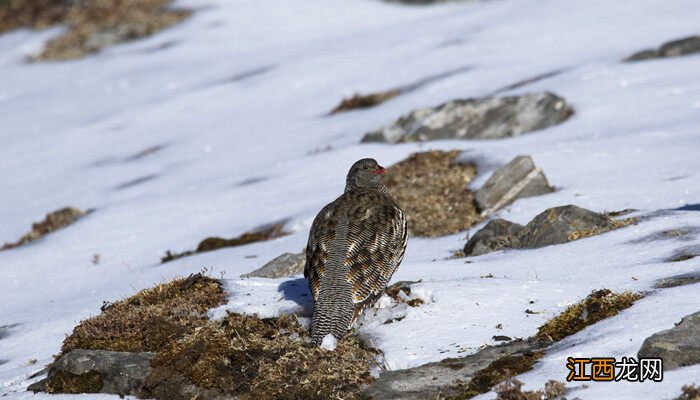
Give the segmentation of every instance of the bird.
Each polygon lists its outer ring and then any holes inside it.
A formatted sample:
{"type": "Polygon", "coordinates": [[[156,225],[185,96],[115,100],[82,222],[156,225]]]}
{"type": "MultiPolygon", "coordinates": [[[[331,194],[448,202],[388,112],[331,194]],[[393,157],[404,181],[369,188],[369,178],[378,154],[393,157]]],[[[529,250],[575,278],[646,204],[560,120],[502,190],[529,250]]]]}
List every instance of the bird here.
{"type": "Polygon", "coordinates": [[[333,343],[344,336],[364,310],[374,304],[383,293],[389,281],[403,259],[407,243],[407,222],[404,213],[396,200],[381,182],[381,175],[388,172],[372,158],[364,158],[354,163],[347,174],[344,193],[335,200],[321,209],[312,223],[306,248],[306,261],[304,273],[314,302],[310,328],[310,343],[320,347],[327,335],[333,335],[333,343]]]}

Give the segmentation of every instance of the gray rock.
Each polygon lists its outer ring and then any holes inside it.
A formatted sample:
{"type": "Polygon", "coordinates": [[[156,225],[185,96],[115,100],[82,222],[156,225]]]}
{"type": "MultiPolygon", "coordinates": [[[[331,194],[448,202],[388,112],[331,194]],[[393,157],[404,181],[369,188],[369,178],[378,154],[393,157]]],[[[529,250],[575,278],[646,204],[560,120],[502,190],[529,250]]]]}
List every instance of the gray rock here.
{"type": "Polygon", "coordinates": [[[605,232],[616,227],[615,221],[605,215],[597,213],[572,205],[567,205],[548,209],[538,215],[523,228],[519,233],[518,247],[525,248],[532,248],[564,243],[581,238],[605,232]]]}
{"type": "Polygon", "coordinates": [[[648,49],[633,54],[625,59],[624,61],[637,61],[658,58],[676,57],[700,52],[700,36],[692,36],[689,37],[664,43],[662,46],[657,49],[648,49]]]}
{"type": "Polygon", "coordinates": [[[659,357],[663,359],[663,366],[665,371],[671,370],[685,366],[694,365],[700,363],[700,311],[684,317],[674,328],[656,333],[645,340],[638,353],[638,358],[659,357]]]}
{"type": "Polygon", "coordinates": [[[550,187],[545,176],[541,170],[535,166],[534,162],[530,156],[518,156],[504,166],[496,170],[481,188],[477,192],[475,198],[478,205],[484,215],[489,214],[511,203],[519,198],[536,196],[552,192],[554,189],[550,187]]]}
{"type": "Polygon", "coordinates": [[[501,219],[497,219],[489,222],[473,236],[469,239],[464,248],[465,255],[470,256],[475,256],[506,248],[516,247],[518,233],[524,226],[501,219]]]}
{"type": "Polygon", "coordinates": [[[448,359],[408,369],[393,371],[387,371],[381,374],[379,378],[364,391],[363,398],[370,399],[386,399],[419,400],[445,398],[456,395],[454,386],[460,383],[467,386],[477,372],[487,367],[493,362],[506,356],[512,356],[517,357],[530,354],[542,349],[542,345],[532,341],[517,340],[498,346],[488,346],[471,355],[465,357],[448,359]]]}
{"type": "Polygon", "coordinates": [[[52,378],[67,376],[76,377],[89,375],[98,376],[102,384],[101,389],[94,392],[124,395],[136,395],[151,371],[150,362],[155,353],[136,353],[77,349],[64,354],[50,366],[47,378],[32,385],[27,389],[33,391],[45,391],[46,383],[51,383],[52,378]]]}
{"type": "Polygon", "coordinates": [[[240,276],[243,278],[255,277],[270,278],[277,278],[295,275],[303,273],[304,266],[306,261],[306,257],[304,252],[300,253],[285,253],[268,262],[260,268],[252,272],[240,276]]]}
{"type": "Polygon", "coordinates": [[[659,289],[664,288],[668,288],[698,283],[700,282],[700,270],[699,270],[688,273],[661,279],[655,284],[655,288],[659,289]]]}
{"type": "Polygon", "coordinates": [[[369,133],[363,138],[361,142],[387,142],[392,143],[452,139],[494,139],[515,136],[561,123],[572,114],[572,110],[565,100],[548,92],[515,96],[454,100],[434,108],[418,109],[400,118],[394,123],[369,133]]]}

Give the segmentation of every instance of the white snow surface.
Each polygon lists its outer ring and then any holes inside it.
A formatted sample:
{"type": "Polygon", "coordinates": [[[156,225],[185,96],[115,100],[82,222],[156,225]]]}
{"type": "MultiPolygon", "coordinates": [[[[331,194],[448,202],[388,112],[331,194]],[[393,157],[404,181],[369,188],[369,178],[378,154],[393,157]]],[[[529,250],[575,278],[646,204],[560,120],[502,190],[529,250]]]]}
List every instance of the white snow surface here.
{"type": "MultiPolygon", "coordinates": [[[[664,260],[684,249],[700,250],[700,55],[622,64],[628,54],[698,32],[700,2],[689,0],[503,0],[411,7],[371,0],[186,0],[176,4],[197,10],[186,22],[146,39],[116,46],[82,60],[28,64],[24,60],[62,29],[35,32],[22,30],[0,35],[0,242],[16,240],[48,212],[69,205],[96,210],[73,225],[29,245],[0,253],[0,393],[10,399],[75,398],[27,393],[28,377],[48,364],[78,321],[99,313],[102,302],[128,297],[137,290],[206,268],[225,279],[231,302],[210,313],[216,317],[228,310],[269,315],[293,312],[308,316],[310,299],[302,276],[283,279],[238,279],[283,252],[302,250],[315,213],[342,192],[347,168],[358,158],[373,157],[388,166],[419,150],[459,148],[481,167],[473,188],[483,184],[492,170],[520,154],[530,155],[558,190],[549,195],[519,200],[496,215],[523,224],[548,207],[573,204],[596,211],[638,209],[639,224],[570,243],[538,249],[503,251],[466,259],[447,259],[464,244],[465,233],[434,239],[410,238],[405,260],[392,280],[423,280],[412,289],[426,304],[412,308],[385,300],[368,312],[359,331],[383,351],[387,368],[399,369],[472,353],[499,335],[531,337],[541,324],[595,289],[646,291],[647,296],[619,315],[600,322],[556,344],[531,371],[518,377],[528,389],[541,388],[548,379],[566,379],[566,356],[635,356],[644,339],[700,309],[698,285],[653,290],[656,279],[697,270],[700,258],[671,263],[664,260]],[[567,99],[575,109],[573,117],[560,125],[514,138],[491,141],[448,141],[402,145],[358,144],[364,134],[416,108],[436,105],[453,99],[486,96],[507,85],[551,71],[563,72],[503,94],[549,90],[567,99]],[[208,236],[232,237],[260,225],[285,219],[292,234],[275,240],[201,254],[160,265],[165,250],[186,251],[208,236]],[[344,96],[389,89],[441,74],[447,75],[372,109],[325,116],[344,96]],[[694,230],[688,236],[662,237],[658,232],[681,228],[694,230]],[[139,158],[133,156],[155,145],[162,149],[139,158]],[[403,319],[382,323],[399,314],[403,319]]],[[[590,383],[566,396],[584,399],[669,399],[678,395],[683,384],[700,383],[700,364],[667,372],[662,383],[590,383]]],[[[109,395],[79,395],[91,399],[117,398],[109,395]]]]}
{"type": "Polygon", "coordinates": [[[337,338],[335,338],[335,336],[331,334],[327,334],[323,339],[321,344],[320,347],[322,348],[330,351],[334,351],[337,345],[337,338]]]}

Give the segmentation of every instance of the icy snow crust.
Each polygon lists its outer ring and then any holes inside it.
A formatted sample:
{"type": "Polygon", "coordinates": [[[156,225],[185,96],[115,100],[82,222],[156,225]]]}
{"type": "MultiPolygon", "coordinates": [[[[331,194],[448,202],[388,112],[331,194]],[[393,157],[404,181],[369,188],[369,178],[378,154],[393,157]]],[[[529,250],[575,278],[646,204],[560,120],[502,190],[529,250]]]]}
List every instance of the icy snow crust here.
{"type": "MultiPolygon", "coordinates": [[[[698,32],[698,1],[514,0],[408,7],[367,0],[245,0],[233,2],[188,0],[177,4],[198,9],[191,19],[151,38],[115,47],[80,61],[31,64],[22,61],[61,29],[40,32],[18,31],[0,36],[0,188],[0,241],[14,241],[48,212],[67,205],[97,210],[73,225],[22,248],[0,253],[0,392],[9,399],[74,398],[26,393],[27,376],[52,361],[64,338],[80,320],[98,313],[102,302],[126,297],[143,288],[209,267],[215,277],[224,276],[231,298],[229,304],[211,313],[216,317],[228,309],[267,316],[287,312],[310,313],[309,296],[303,279],[238,279],[281,253],[303,249],[310,224],[318,210],[341,193],[348,168],[357,158],[374,157],[387,166],[418,150],[461,148],[463,158],[479,161],[478,187],[495,167],[520,154],[530,154],[558,191],[549,195],[517,201],[497,216],[523,224],[548,207],[571,204],[598,211],[634,208],[644,219],[637,225],[566,244],[532,250],[501,251],[469,259],[446,259],[464,245],[465,233],[431,240],[411,237],[404,262],[392,280],[423,280],[412,291],[426,301],[420,307],[392,306],[389,300],[368,313],[359,331],[384,352],[387,367],[399,369],[475,352],[496,334],[528,338],[538,326],[595,289],[650,291],[657,279],[698,269],[698,258],[672,264],[664,260],[683,247],[700,245],[698,235],[664,238],[660,231],[700,226],[698,206],[682,207],[700,203],[700,56],[629,63],[619,61],[635,51],[698,32]],[[503,94],[549,90],[567,99],[575,109],[574,117],[559,126],[510,139],[491,141],[458,141],[395,145],[358,145],[362,135],[412,110],[460,98],[485,96],[511,84],[554,70],[562,73],[503,94]],[[192,256],[160,265],[165,250],[189,250],[207,236],[234,237],[258,225],[286,219],[292,234],[279,239],[192,256]],[[344,96],[388,89],[459,69],[463,70],[368,110],[325,116],[344,96]],[[388,312],[405,316],[391,324],[380,323],[388,312]],[[141,157],[133,156],[155,145],[161,149],[141,157]],[[93,254],[100,254],[100,264],[92,265],[93,254]]],[[[698,310],[700,291],[693,285],[651,292],[631,308],[556,344],[533,370],[519,377],[528,389],[541,388],[548,379],[564,380],[566,356],[634,356],[647,335],[669,328],[683,316],[698,310]]],[[[679,395],[682,384],[699,383],[700,364],[666,373],[662,383],[591,383],[567,396],[585,399],[670,398],[679,395]]],[[[90,399],[117,398],[105,395],[81,395],[90,399]]]]}

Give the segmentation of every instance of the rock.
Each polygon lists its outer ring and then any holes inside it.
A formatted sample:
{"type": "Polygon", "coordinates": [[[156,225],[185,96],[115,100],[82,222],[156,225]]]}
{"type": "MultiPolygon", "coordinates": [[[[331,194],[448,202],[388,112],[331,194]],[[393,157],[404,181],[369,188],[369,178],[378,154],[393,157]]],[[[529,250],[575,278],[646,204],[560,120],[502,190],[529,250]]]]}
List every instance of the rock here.
{"type": "MultiPolygon", "coordinates": [[[[370,399],[388,399],[417,400],[445,398],[459,394],[458,383],[467,388],[475,375],[500,361],[503,367],[509,367],[507,360],[517,362],[532,359],[533,363],[537,357],[532,354],[542,349],[542,345],[533,341],[516,340],[497,346],[488,346],[471,355],[460,358],[453,358],[426,364],[413,368],[401,370],[383,372],[378,379],[367,388],[363,394],[363,398],[370,399]]],[[[514,366],[512,373],[518,371],[520,366],[514,366]]]]}
{"type": "Polygon", "coordinates": [[[137,395],[146,378],[151,373],[150,360],[154,357],[155,353],[137,353],[76,349],[65,354],[58,359],[50,366],[47,378],[29,386],[28,391],[45,391],[51,393],[106,393],[122,395],[137,395]]]}
{"type": "Polygon", "coordinates": [[[494,139],[515,136],[561,123],[572,114],[572,109],[564,99],[548,92],[513,96],[455,100],[433,108],[418,109],[400,118],[394,123],[369,133],[363,138],[361,142],[387,142],[392,143],[452,139],[494,139]]]}
{"type": "Polygon", "coordinates": [[[659,289],[664,288],[668,288],[698,283],[700,282],[700,270],[699,270],[688,273],[674,276],[666,278],[660,280],[655,284],[655,288],[659,289]]]}
{"type": "Polygon", "coordinates": [[[473,236],[469,239],[464,248],[464,252],[466,256],[476,256],[501,249],[515,247],[518,233],[524,226],[501,219],[497,219],[489,222],[473,236]]]}
{"type": "Polygon", "coordinates": [[[304,266],[306,261],[306,256],[304,252],[299,253],[285,253],[275,258],[256,270],[246,274],[241,275],[242,278],[258,277],[265,278],[277,278],[295,275],[303,273],[304,266]]]}
{"type": "Polygon", "coordinates": [[[518,248],[532,248],[564,243],[582,238],[599,234],[623,225],[623,222],[616,221],[603,214],[596,213],[573,205],[568,205],[548,209],[538,215],[519,232],[518,248]]]}
{"type": "Polygon", "coordinates": [[[657,49],[648,49],[633,54],[624,60],[628,62],[659,58],[676,57],[700,52],[700,36],[692,36],[668,42],[667,42],[657,49]]]}
{"type": "Polygon", "coordinates": [[[496,170],[482,187],[477,191],[475,199],[483,215],[489,214],[511,203],[519,198],[535,196],[552,192],[554,189],[550,187],[541,169],[537,168],[530,156],[518,156],[504,166],[496,170]]]}
{"type": "Polygon", "coordinates": [[[663,359],[663,366],[665,371],[671,370],[685,366],[694,365],[700,363],[700,311],[686,316],[677,325],[670,329],[656,333],[645,340],[638,353],[639,358],[659,357],[663,359]]]}

